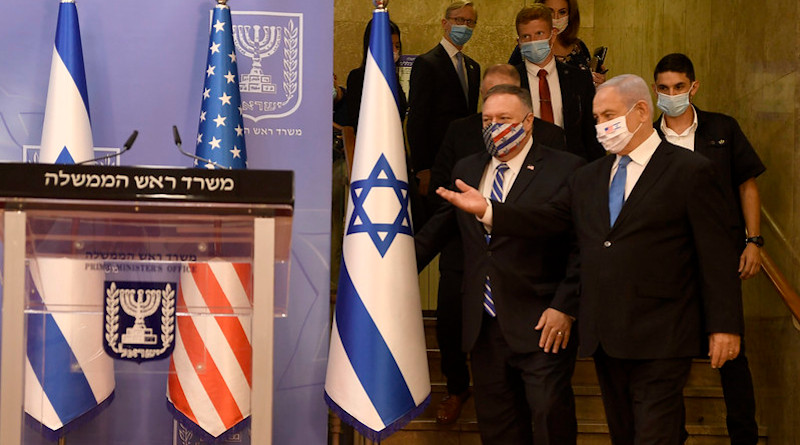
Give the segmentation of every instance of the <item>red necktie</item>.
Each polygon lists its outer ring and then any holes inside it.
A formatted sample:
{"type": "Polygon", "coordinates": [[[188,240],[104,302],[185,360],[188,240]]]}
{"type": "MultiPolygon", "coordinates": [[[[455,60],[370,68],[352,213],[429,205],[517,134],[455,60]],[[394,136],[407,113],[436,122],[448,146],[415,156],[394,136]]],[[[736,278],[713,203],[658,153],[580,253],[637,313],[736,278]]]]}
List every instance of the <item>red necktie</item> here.
{"type": "Polygon", "coordinates": [[[539,81],[539,87],[540,109],[541,119],[554,124],[554,117],[549,86],[546,76],[548,74],[546,70],[540,69],[538,73],[539,81]]]}

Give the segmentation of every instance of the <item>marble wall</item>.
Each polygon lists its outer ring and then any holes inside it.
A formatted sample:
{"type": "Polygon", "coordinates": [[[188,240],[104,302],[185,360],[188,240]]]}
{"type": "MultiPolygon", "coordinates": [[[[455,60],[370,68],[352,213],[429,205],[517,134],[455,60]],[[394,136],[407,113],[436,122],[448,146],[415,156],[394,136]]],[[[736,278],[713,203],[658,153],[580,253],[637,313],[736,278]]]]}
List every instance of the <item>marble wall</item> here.
{"type": "MultiPolygon", "coordinates": [[[[580,35],[590,48],[601,45],[609,46],[607,62],[611,76],[624,73],[638,74],[651,83],[653,67],[660,57],[671,52],[684,52],[695,62],[697,78],[702,83],[695,101],[700,108],[732,115],[738,120],[767,167],[767,171],[758,181],[762,194],[764,221],[762,231],[767,239],[767,250],[795,287],[800,288],[800,192],[800,129],[800,4],[795,0],[756,2],[745,0],[580,0],[582,26],[580,35]]],[[[769,428],[769,443],[796,443],[800,431],[800,335],[771,283],[763,274],[745,284],[748,351],[757,387],[759,418],[769,428]]],[[[506,61],[515,43],[514,18],[517,11],[532,0],[477,0],[479,22],[473,38],[465,47],[465,52],[480,62],[483,67],[506,61]]],[[[440,22],[449,0],[392,0],[389,5],[390,17],[400,26],[405,54],[416,54],[427,51],[437,43],[442,33],[440,22]]],[[[343,84],[349,71],[360,64],[364,26],[371,16],[371,0],[335,0],[334,70],[343,84]]]]}

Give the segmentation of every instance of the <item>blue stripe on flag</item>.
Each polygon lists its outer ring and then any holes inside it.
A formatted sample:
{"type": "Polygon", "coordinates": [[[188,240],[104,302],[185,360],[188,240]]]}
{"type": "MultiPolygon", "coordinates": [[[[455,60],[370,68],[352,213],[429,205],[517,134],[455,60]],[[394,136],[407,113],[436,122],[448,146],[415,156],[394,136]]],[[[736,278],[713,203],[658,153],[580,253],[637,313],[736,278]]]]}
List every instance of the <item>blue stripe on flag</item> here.
{"type": "MultiPolygon", "coordinates": [[[[66,424],[97,405],[93,392],[68,343],[51,314],[31,314],[28,318],[27,356],[44,392],[62,423],[66,424]]],[[[28,274],[31,305],[45,307],[38,291],[28,270],[28,274]]]]}
{"type": "Polygon", "coordinates": [[[381,71],[388,84],[399,107],[399,94],[394,61],[388,12],[384,10],[378,10],[373,13],[372,27],[369,50],[381,71]]]}
{"type": "Polygon", "coordinates": [[[416,405],[403,375],[375,323],[363,303],[350,278],[346,263],[342,261],[339,280],[335,314],[338,333],[349,360],[363,387],[385,425],[389,425],[401,418],[410,410],[414,409],[416,405]]]}
{"type": "Polygon", "coordinates": [[[89,116],[89,106],[88,95],[85,77],[84,64],[77,11],[75,3],[61,3],[60,5],[55,42],[55,46],[57,53],[69,72],[76,86],[80,93],[89,116]]]}

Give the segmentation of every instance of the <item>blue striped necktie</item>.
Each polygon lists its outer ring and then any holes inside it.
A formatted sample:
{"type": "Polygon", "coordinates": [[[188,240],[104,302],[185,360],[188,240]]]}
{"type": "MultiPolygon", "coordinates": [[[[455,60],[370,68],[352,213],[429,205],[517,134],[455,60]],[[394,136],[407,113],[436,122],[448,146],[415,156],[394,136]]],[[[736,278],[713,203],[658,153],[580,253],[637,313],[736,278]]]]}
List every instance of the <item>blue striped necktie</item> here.
{"type": "MultiPolygon", "coordinates": [[[[505,163],[501,163],[496,168],[496,172],[491,191],[490,199],[494,201],[501,202],[503,201],[503,196],[504,174],[510,167],[505,163]]],[[[490,316],[495,317],[496,315],[490,280],[489,276],[487,275],[485,280],[484,291],[484,299],[483,304],[486,311],[490,316]]],[[[487,244],[491,241],[491,234],[486,234],[485,237],[487,244]]]]}
{"type": "Polygon", "coordinates": [[[632,159],[626,155],[620,158],[617,170],[611,183],[609,190],[609,202],[610,226],[613,226],[620,212],[625,200],[625,189],[627,173],[627,166],[632,159]]]}

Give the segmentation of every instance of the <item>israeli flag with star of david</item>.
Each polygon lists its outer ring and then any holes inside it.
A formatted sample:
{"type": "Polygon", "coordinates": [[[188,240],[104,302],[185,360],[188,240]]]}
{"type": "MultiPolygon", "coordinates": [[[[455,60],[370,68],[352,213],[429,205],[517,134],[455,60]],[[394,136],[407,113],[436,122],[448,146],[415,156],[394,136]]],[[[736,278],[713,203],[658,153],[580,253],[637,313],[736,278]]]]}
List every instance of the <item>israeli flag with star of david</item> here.
{"type": "Polygon", "coordinates": [[[58,20],[50,74],[40,152],[40,163],[71,164],[91,159],[93,155],[93,142],[90,121],[89,104],[77,10],[74,0],[62,0],[59,9],[58,20]]]}
{"type": "Polygon", "coordinates": [[[219,168],[245,169],[247,165],[243,119],[239,86],[239,79],[233,35],[230,7],[218,4],[214,9],[211,23],[207,62],[205,68],[205,77],[199,126],[196,144],[196,156],[208,161],[204,164],[196,160],[194,165],[210,169],[219,168]]]}
{"type": "Polygon", "coordinates": [[[424,410],[430,399],[430,385],[421,311],[409,202],[409,192],[402,129],[397,110],[398,90],[391,43],[388,13],[384,10],[375,10],[368,54],[351,180],[342,259],[325,386],[325,399],[332,410],[370,440],[379,441],[401,428],[424,410]]]}

